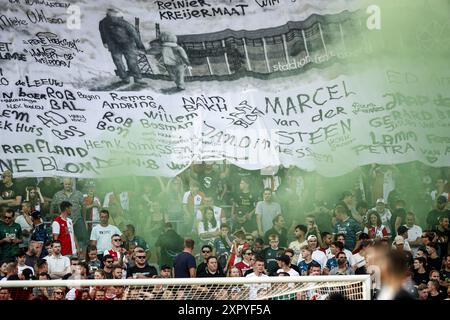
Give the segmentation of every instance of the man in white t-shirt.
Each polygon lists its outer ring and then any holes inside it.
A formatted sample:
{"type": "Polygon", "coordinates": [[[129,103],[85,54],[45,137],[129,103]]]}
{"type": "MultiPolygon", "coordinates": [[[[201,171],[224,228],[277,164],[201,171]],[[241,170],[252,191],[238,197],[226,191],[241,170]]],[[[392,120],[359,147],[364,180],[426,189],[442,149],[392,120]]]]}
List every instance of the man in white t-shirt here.
{"type": "Polygon", "coordinates": [[[90,237],[91,244],[97,246],[97,252],[100,254],[112,248],[111,237],[115,234],[122,235],[121,231],[116,226],[109,224],[109,211],[105,209],[100,211],[100,224],[93,227],[90,237]]]}
{"type": "MultiPolygon", "coordinates": [[[[264,263],[264,259],[260,257],[257,257],[254,266],[254,272],[251,273],[246,276],[246,278],[253,278],[257,277],[264,278],[268,278],[268,275],[265,274],[264,263]]],[[[252,284],[248,285],[249,287],[249,299],[251,300],[255,300],[258,296],[258,291],[261,289],[266,289],[270,288],[270,284],[268,283],[262,283],[258,284],[252,284]]]]}
{"type": "Polygon", "coordinates": [[[292,249],[294,251],[294,255],[292,259],[292,263],[296,265],[297,265],[299,261],[299,257],[301,260],[301,248],[307,244],[305,237],[305,236],[307,232],[307,227],[304,225],[297,225],[294,230],[294,232],[296,239],[289,244],[288,248],[292,249]]]}
{"type": "Polygon", "coordinates": [[[272,228],[272,221],[277,215],[281,214],[281,208],[278,202],[272,202],[272,190],[269,188],[265,188],[263,194],[263,201],[259,201],[256,206],[255,211],[256,218],[258,230],[259,235],[263,236],[268,230],[272,228]]]}
{"type": "Polygon", "coordinates": [[[286,255],[282,255],[276,258],[278,265],[280,269],[277,270],[277,273],[284,272],[288,273],[291,276],[300,276],[300,274],[296,271],[290,267],[291,261],[290,257],[286,255]]]}
{"type": "Polygon", "coordinates": [[[71,273],[70,264],[70,260],[68,257],[61,255],[61,242],[58,240],[54,240],[52,243],[52,254],[43,258],[47,261],[48,269],[48,273],[52,279],[60,279],[66,274],[71,273]]]}
{"type": "Polygon", "coordinates": [[[184,193],[182,201],[184,213],[184,225],[183,229],[185,230],[181,233],[188,234],[197,229],[196,216],[197,218],[197,211],[199,211],[203,202],[204,197],[205,199],[205,194],[200,191],[200,187],[198,182],[192,180],[190,183],[190,190],[184,193]]]}
{"type": "Polygon", "coordinates": [[[369,248],[370,242],[368,241],[362,241],[360,245],[360,249],[357,253],[353,254],[351,260],[350,259],[350,264],[353,270],[355,270],[364,267],[366,264],[366,250],[368,246],[369,248]]]}
{"type": "Polygon", "coordinates": [[[414,257],[416,254],[418,249],[422,244],[421,235],[422,237],[422,229],[419,225],[415,225],[415,217],[414,213],[410,212],[409,211],[406,215],[406,223],[405,225],[408,229],[408,235],[407,240],[411,249],[411,251],[414,257]]]}
{"type": "Polygon", "coordinates": [[[30,269],[32,273],[33,276],[35,273],[33,268],[25,264],[26,256],[24,249],[20,249],[18,254],[16,256],[17,265],[18,269],[18,273],[19,275],[22,274],[23,270],[28,269],[30,269]]]}
{"type": "Polygon", "coordinates": [[[185,192],[183,196],[182,202],[184,206],[185,210],[187,210],[189,214],[196,213],[200,208],[202,204],[205,197],[204,193],[200,191],[199,186],[199,184],[195,181],[191,181],[190,184],[190,190],[185,192]]]}
{"type": "Polygon", "coordinates": [[[19,224],[21,226],[22,232],[22,236],[23,242],[18,246],[21,248],[27,248],[33,228],[33,220],[31,216],[31,207],[29,202],[25,201],[24,201],[21,206],[22,206],[22,214],[16,217],[15,219],[15,223],[19,224]]]}

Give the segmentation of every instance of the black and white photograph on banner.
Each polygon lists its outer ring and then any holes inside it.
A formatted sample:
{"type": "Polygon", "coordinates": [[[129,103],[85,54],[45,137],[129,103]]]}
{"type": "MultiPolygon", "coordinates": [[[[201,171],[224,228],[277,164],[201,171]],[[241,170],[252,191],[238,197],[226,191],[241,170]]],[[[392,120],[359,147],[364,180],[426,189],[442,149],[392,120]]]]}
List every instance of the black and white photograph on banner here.
{"type": "Polygon", "coordinates": [[[449,2],[444,0],[427,1],[303,0],[2,0],[0,10],[0,300],[20,301],[31,300],[122,300],[140,304],[152,299],[156,307],[172,302],[171,315],[185,319],[253,316],[271,318],[283,314],[286,301],[302,308],[325,301],[331,305],[358,300],[449,300],[450,279],[449,223],[450,215],[450,73],[449,2]]]}

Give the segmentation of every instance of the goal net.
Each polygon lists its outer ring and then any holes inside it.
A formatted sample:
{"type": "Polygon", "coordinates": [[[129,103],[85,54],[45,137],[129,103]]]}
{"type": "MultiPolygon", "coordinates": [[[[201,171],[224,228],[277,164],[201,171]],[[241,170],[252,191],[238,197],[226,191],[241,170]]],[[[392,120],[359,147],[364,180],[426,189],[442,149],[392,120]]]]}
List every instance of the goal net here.
{"type": "Polygon", "coordinates": [[[0,282],[1,291],[7,288],[12,299],[16,300],[25,299],[32,299],[43,295],[52,300],[61,299],[61,295],[70,300],[83,299],[81,292],[86,292],[90,299],[105,300],[319,300],[336,299],[359,300],[371,300],[371,281],[369,275],[356,275],[354,276],[310,276],[288,277],[240,278],[204,278],[182,279],[164,279],[160,278],[146,279],[94,280],[46,280],[24,281],[8,281],[0,282]]]}

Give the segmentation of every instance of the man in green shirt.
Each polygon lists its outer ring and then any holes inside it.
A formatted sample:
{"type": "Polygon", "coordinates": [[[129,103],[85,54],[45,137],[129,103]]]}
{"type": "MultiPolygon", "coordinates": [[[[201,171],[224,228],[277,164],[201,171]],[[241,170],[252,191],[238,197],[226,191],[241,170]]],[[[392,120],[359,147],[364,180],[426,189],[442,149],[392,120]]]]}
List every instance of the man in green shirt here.
{"type": "Polygon", "coordinates": [[[11,209],[7,209],[3,217],[3,221],[0,221],[0,260],[9,259],[15,257],[19,250],[19,243],[22,243],[22,231],[20,225],[14,222],[14,211],[11,209]]]}

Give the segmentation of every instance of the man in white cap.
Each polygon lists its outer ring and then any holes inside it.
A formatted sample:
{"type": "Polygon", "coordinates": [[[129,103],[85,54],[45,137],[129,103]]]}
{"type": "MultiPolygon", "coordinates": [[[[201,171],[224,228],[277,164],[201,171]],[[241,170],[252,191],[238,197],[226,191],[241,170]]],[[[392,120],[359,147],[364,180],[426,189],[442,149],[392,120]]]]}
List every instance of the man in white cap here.
{"type": "MultiPolygon", "coordinates": [[[[308,247],[312,250],[312,254],[311,258],[320,264],[322,269],[326,266],[327,258],[324,252],[323,252],[319,249],[317,236],[313,235],[309,235],[307,238],[307,243],[308,247]]],[[[304,259],[300,256],[298,260],[298,263],[302,261],[304,259]]]]}
{"type": "Polygon", "coordinates": [[[405,239],[401,236],[399,235],[395,237],[393,242],[392,244],[392,248],[395,249],[402,251],[406,250],[405,249],[405,239]]]}
{"type": "Polygon", "coordinates": [[[397,235],[394,239],[393,243],[392,244],[392,249],[397,251],[401,253],[405,258],[406,263],[410,266],[412,265],[413,261],[413,256],[407,240],[405,239],[405,235],[397,235]]]}

